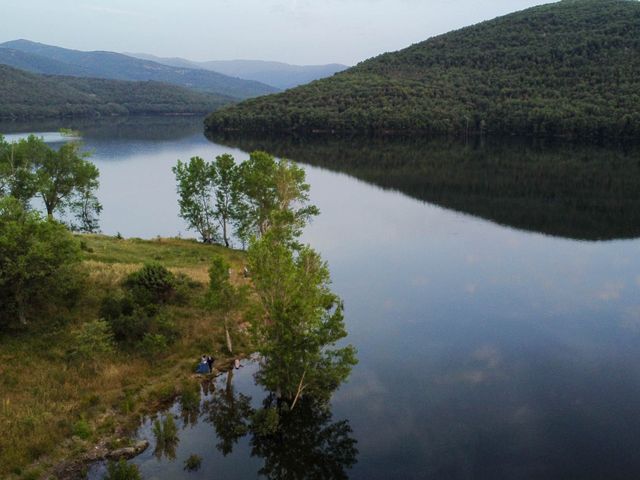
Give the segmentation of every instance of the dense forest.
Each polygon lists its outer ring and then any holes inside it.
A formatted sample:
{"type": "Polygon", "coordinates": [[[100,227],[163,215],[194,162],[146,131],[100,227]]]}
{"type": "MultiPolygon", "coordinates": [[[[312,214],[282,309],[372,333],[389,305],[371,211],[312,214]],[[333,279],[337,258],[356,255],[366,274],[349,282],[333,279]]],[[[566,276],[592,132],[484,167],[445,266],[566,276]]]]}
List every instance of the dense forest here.
{"type": "Polygon", "coordinates": [[[135,81],[156,81],[235,98],[242,99],[278,92],[276,88],[254,81],[246,80],[196,68],[178,68],[113,52],[103,51],[94,51],[88,52],[62,48],[25,40],[16,40],[0,44],[0,63],[33,73],[135,81]]]}
{"type": "Polygon", "coordinates": [[[640,133],[640,19],[640,2],[627,0],[565,0],[558,3],[536,7],[433,38],[398,52],[383,54],[336,75],[280,94],[246,101],[214,113],[206,121],[207,131],[287,132],[373,135],[382,134],[415,135],[473,133],[604,138],[637,137],[640,133]]]}
{"type": "Polygon", "coordinates": [[[338,140],[325,137],[276,139],[266,136],[259,138],[228,134],[214,137],[215,142],[244,150],[264,149],[282,158],[291,158],[298,162],[342,172],[386,189],[396,190],[414,198],[512,227],[567,238],[586,240],[604,240],[640,237],[640,168],[638,147],[614,148],[573,145],[566,142],[547,142],[538,140],[500,139],[463,142],[450,139],[398,139],[390,138],[338,140]]]}
{"type": "Polygon", "coordinates": [[[231,102],[230,98],[212,94],[197,92],[181,87],[155,82],[136,82],[72,77],[35,75],[0,64],[0,119],[19,119],[65,117],[88,117],[122,115],[159,114],[203,114],[231,102]]]}

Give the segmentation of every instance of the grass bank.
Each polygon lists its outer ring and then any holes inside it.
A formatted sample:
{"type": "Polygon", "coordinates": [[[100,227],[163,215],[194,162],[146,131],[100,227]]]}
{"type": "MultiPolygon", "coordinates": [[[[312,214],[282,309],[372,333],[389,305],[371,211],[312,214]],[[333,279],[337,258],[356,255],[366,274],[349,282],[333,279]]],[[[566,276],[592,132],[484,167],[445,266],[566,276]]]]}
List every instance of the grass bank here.
{"type": "MultiPolygon", "coordinates": [[[[85,458],[93,452],[122,446],[128,443],[128,434],[141,415],[174,398],[193,381],[193,369],[200,354],[211,351],[221,362],[228,360],[222,319],[204,309],[200,303],[208,283],[208,269],[213,255],[221,254],[232,267],[232,282],[241,284],[244,253],[182,239],[128,240],[96,235],[82,235],[81,239],[87,279],[77,304],[67,313],[47,319],[46,326],[7,333],[0,337],[0,467],[0,479],[57,478],[56,468],[60,463],[85,458]],[[83,323],[99,318],[102,298],[118,290],[124,278],[147,262],[158,262],[175,273],[183,273],[193,280],[186,303],[166,306],[179,331],[179,339],[160,355],[149,356],[134,349],[118,349],[96,363],[76,361],[69,354],[73,347],[74,333],[83,323]]],[[[240,339],[234,339],[234,353],[241,354],[249,348],[240,339]]]]}

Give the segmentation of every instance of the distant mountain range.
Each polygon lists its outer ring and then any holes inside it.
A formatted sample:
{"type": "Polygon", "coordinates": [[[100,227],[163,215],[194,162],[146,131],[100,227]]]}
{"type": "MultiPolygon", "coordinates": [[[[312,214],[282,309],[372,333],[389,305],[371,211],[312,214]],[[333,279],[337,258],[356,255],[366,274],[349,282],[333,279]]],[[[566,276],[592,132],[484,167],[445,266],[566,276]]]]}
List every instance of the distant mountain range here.
{"type": "Polygon", "coordinates": [[[0,65],[0,119],[22,119],[68,117],[92,117],[117,115],[202,114],[234,101],[231,98],[153,81],[141,82],[62,76],[53,76],[33,74],[4,65],[0,65]]]}
{"type": "Polygon", "coordinates": [[[400,51],[381,55],[331,77],[278,94],[245,101],[214,113],[205,121],[209,132],[234,131],[276,134],[308,134],[320,132],[348,135],[387,135],[420,136],[435,134],[467,135],[477,133],[547,137],[614,138],[640,137],[640,2],[628,0],[563,0],[512,14],[432,38],[400,51]]]}
{"type": "Polygon", "coordinates": [[[99,51],[87,52],[62,48],[24,40],[16,40],[0,44],[0,64],[6,65],[33,73],[134,81],[156,81],[239,99],[244,99],[277,92],[277,88],[255,81],[242,79],[199,68],[174,67],[113,52],[99,51]]]}
{"type": "Polygon", "coordinates": [[[141,53],[126,53],[126,55],[178,68],[197,68],[216,72],[226,75],[260,82],[284,90],[324,78],[329,77],[350,67],[340,64],[314,65],[294,65],[278,62],[251,60],[212,61],[198,62],[180,58],[167,58],[141,53]]]}

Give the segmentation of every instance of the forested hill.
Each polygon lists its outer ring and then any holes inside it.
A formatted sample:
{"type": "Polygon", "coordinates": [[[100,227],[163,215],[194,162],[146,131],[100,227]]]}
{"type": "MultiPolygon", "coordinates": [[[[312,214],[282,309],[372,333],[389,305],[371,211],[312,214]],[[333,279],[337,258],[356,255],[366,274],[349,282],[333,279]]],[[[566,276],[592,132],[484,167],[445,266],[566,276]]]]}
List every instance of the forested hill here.
{"type": "Polygon", "coordinates": [[[192,68],[178,68],[113,52],[101,51],[79,51],[23,40],[16,40],[0,44],[0,63],[34,73],[136,81],[153,81],[167,83],[193,89],[242,99],[277,92],[276,88],[254,81],[235,78],[215,72],[192,68]]]}
{"type": "Polygon", "coordinates": [[[36,75],[0,64],[0,119],[23,119],[74,116],[72,117],[142,114],[204,114],[232,101],[230,98],[212,94],[197,92],[181,87],[155,82],[134,82],[113,80],[55,76],[36,75]]]}
{"type": "Polygon", "coordinates": [[[628,0],[565,0],[558,3],[536,7],[433,38],[398,52],[381,55],[334,76],[276,95],[246,101],[212,114],[205,123],[209,132],[234,130],[269,133],[332,131],[345,134],[400,134],[404,135],[486,133],[548,136],[601,137],[640,136],[640,2],[628,0]]]}

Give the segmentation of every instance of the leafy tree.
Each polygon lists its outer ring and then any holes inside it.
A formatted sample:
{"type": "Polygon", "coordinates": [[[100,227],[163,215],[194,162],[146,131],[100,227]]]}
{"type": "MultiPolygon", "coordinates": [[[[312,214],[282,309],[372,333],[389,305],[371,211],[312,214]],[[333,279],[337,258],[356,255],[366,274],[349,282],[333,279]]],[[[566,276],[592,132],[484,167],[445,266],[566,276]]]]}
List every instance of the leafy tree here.
{"type": "Polygon", "coordinates": [[[272,156],[264,152],[257,151],[250,154],[250,159],[239,166],[238,182],[242,200],[238,207],[239,235],[245,242],[253,236],[259,237],[266,234],[273,226],[284,230],[292,238],[297,237],[301,234],[301,230],[311,217],[319,213],[317,207],[308,204],[310,186],[306,182],[304,170],[288,160],[277,160],[272,156]]]}
{"type": "Polygon", "coordinates": [[[84,230],[91,230],[95,229],[89,213],[91,210],[99,212],[101,207],[94,195],[99,185],[99,172],[93,163],[86,160],[89,154],[80,152],[80,144],[73,142],[65,143],[57,152],[51,150],[46,154],[34,160],[38,195],[42,199],[49,217],[53,217],[54,211],[61,210],[67,207],[87,209],[87,213],[80,213],[80,219],[86,221],[80,228],[84,230]]]}
{"type": "Polygon", "coordinates": [[[80,151],[81,145],[76,142],[66,143],[56,151],[48,146],[43,139],[32,136],[10,145],[0,140],[0,195],[10,195],[17,199],[27,208],[34,197],[41,199],[49,217],[53,218],[54,213],[63,214],[67,209],[74,213],[78,223],[73,226],[81,231],[94,231],[98,229],[97,218],[102,208],[94,193],[99,186],[99,172],[96,166],[87,160],[88,153],[80,151]]]}
{"type": "Polygon", "coordinates": [[[9,196],[16,198],[26,208],[30,200],[36,193],[37,189],[35,176],[32,170],[29,159],[32,155],[43,156],[45,150],[42,143],[37,141],[36,137],[31,136],[27,139],[19,143],[8,144],[0,135],[0,197],[9,196]]]}
{"type": "Polygon", "coordinates": [[[276,232],[269,232],[260,239],[253,241],[249,249],[249,261],[252,278],[259,301],[260,311],[252,319],[252,333],[256,348],[265,360],[257,376],[258,380],[270,391],[277,391],[294,406],[303,393],[318,397],[329,395],[349,374],[356,361],[354,347],[335,348],[335,343],[347,336],[343,319],[343,308],[341,300],[329,288],[330,279],[327,265],[311,247],[302,247],[296,250],[281,241],[276,232]]]}
{"type": "Polygon", "coordinates": [[[212,243],[218,239],[218,233],[214,221],[214,209],[212,201],[214,189],[214,171],[213,166],[200,157],[192,157],[188,163],[184,163],[179,160],[176,166],[171,169],[176,177],[179,198],[180,216],[187,221],[188,225],[199,233],[203,242],[212,243]]]}
{"type": "Polygon", "coordinates": [[[7,327],[17,319],[23,325],[35,318],[44,306],[56,305],[65,303],[78,285],[77,266],[80,260],[80,246],[63,225],[51,219],[44,219],[36,212],[26,211],[16,199],[9,197],[0,200],[0,327],[7,327]]]}
{"type": "Polygon", "coordinates": [[[226,247],[230,247],[229,234],[229,228],[236,218],[236,207],[238,203],[237,179],[238,171],[234,158],[228,154],[224,154],[217,157],[213,165],[215,192],[215,209],[214,214],[219,223],[222,230],[222,238],[226,247]]]}

